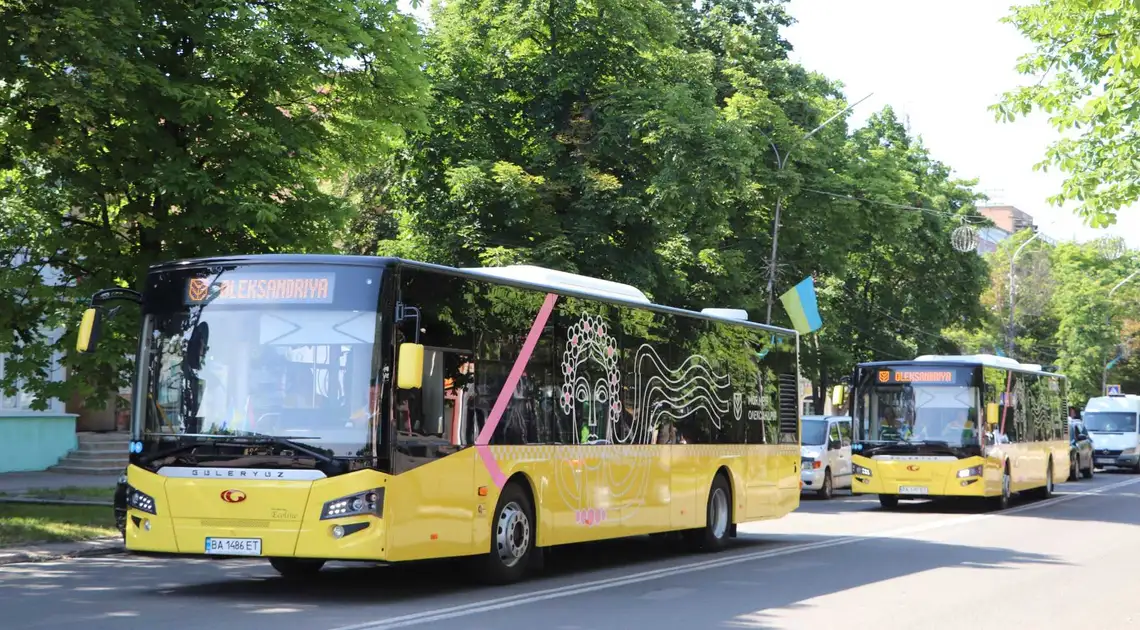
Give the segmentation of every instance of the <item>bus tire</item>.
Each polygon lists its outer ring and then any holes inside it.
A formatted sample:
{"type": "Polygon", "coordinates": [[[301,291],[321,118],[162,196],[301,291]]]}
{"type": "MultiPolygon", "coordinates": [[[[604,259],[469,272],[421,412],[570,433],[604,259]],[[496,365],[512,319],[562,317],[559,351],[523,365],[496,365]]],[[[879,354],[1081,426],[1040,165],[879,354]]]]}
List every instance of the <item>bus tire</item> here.
{"type": "Polygon", "coordinates": [[[1004,510],[1009,507],[1012,493],[1011,488],[1012,483],[1010,471],[1009,462],[1006,461],[1003,469],[1001,490],[1001,494],[995,498],[995,507],[999,510],[1004,510]]]}
{"type": "Polygon", "coordinates": [[[706,525],[702,528],[686,532],[689,544],[694,550],[708,552],[716,552],[725,549],[732,527],[732,508],[733,502],[731,489],[727,480],[723,474],[718,473],[714,476],[709,492],[706,508],[706,525]]]}
{"type": "Polygon", "coordinates": [[[510,482],[504,488],[497,503],[491,524],[491,542],[488,554],[484,556],[479,576],[482,582],[498,585],[516,582],[524,576],[535,552],[536,533],[533,503],[528,493],[519,483],[510,482]]]}
{"type": "Polygon", "coordinates": [[[1054,488],[1054,470],[1052,457],[1050,457],[1047,464],[1045,485],[1037,490],[1037,496],[1041,499],[1048,499],[1053,496],[1054,488]]]}
{"type": "Polygon", "coordinates": [[[270,558],[269,561],[272,567],[283,577],[287,579],[298,579],[312,577],[322,569],[325,563],[325,560],[300,558],[270,558]]]}
{"type": "Polygon", "coordinates": [[[878,494],[878,498],[881,508],[886,509],[893,509],[898,507],[899,503],[899,497],[896,495],[890,495],[878,494]]]}

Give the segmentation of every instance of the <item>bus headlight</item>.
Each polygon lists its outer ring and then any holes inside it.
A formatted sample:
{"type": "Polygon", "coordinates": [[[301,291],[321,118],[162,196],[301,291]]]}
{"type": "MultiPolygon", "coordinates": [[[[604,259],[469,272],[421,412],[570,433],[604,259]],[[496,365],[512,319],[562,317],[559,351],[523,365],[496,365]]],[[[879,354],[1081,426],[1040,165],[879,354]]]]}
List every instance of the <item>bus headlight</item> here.
{"type": "Polygon", "coordinates": [[[969,468],[958,471],[957,477],[961,479],[972,477],[982,476],[983,472],[983,466],[975,466],[970,468],[969,468]]]}
{"type": "Polygon", "coordinates": [[[855,464],[857,465],[853,465],[853,471],[854,475],[868,477],[872,476],[872,471],[865,467],[855,464]]]}
{"type": "Polygon", "coordinates": [[[378,517],[382,516],[385,488],[378,488],[343,497],[326,502],[323,507],[320,519],[323,520],[362,515],[374,515],[378,517]]]}
{"type": "Polygon", "coordinates": [[[154,499],[148,495],[132,487],[128,486],[127,491],[127,503],[129,507],[154,515],[156,515],[156,509],[154,499]]]}

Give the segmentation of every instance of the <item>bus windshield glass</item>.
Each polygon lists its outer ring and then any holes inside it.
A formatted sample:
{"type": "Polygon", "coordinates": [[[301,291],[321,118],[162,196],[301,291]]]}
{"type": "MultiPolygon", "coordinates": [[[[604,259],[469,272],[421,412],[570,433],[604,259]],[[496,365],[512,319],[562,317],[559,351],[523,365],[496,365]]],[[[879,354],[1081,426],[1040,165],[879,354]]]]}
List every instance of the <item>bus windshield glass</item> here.
{"type": "Polygon", "coordinates": [[[978,415],[977,411],[978,389],[970,385],[966,375],[955,370],[948,381],[923,383],[898,381],[893,373],[880,376],[873,375],[869,383],[864,384],[858,402],[861,406],[862,439],[874,442],[902,442],[909,443],[932,442],[958,447],[981,444],[977,428],[978,415]]]}
{"type": "Polygon", "coordinates": [[[1086,412],[1082,416],[1082,420],[1087,431],[1092,432],[1137,432],[1137,414],[1130,412],[1086,412]]]}
{"type": "Polygon", "coordinates": [[[148,313],[150,334],[147,345],[147,397],[142,433],[147,438],[176,435],[244,436],[255,435],[283,438],[333,457],[361,457],[370,452],[372,411],[375,407],[371,380],[377,319],[375,306],[368,310],[345,309],[334,303],[319,305],[299,301],[229,300],[221,299],[148,313]]]}

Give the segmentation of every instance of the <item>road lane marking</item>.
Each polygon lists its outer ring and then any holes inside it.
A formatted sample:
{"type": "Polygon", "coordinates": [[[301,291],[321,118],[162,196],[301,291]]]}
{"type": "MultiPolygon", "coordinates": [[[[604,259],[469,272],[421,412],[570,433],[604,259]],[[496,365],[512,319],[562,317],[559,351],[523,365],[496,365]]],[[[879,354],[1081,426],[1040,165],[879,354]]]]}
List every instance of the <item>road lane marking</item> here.
{"type": "Polygon", "coordinates": [[[1109,490],[1139,483],[1140,478],[1133,478],[1086,491],[1062,495],[998,512],[965,515],[924,524],[897,528],[856,536],[848,536],[831,540],[791,545],[775,549],[735,555],[730,557],[699,561],[573,585],[550,588],[432,610],[423,611],[377,621],[336,627],[330,630],[385,630],[429,623],[490,612],[537,602],[551,600],[690,573],[730,566],[742,563],[851,544],[869,539],[890,537],[927,531],[1050,507],[1083,497],[1102,494],[1109,490]]]}

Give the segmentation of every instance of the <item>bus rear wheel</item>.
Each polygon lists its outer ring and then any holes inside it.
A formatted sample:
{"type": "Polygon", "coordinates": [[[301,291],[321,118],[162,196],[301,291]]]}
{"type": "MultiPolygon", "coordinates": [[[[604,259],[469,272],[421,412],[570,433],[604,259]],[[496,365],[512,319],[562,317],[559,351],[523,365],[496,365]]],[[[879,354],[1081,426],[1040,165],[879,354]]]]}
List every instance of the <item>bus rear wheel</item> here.
{"type": "Polygon", "coordinates": [[[310,577],[319,572],[325,564],[325,560],[292,558],[270,558],[269,562],[274,569],[284,578],[292,579],[310,577]]]}
{"type": "Polygon", "coordinates": [[[686,537],[690,547],[697,551],[715,552],[724,549],[727,543],[732,525],[732,517],[731,513],[732,499],[731,488],[723,474],[717,474],[714,478],[710,488],[706,510],[706,524],[703,528],[686,531],[686,537]]]}
{"type": "Polygon", "coordinates": [[[1045,484],[1042,486],[1034,489],[1033,494],[1036,498],[1044,500],[1052,497],[1054,488],[1053,470],[1053,461],[1050,457],[1048,461],[1047,466],[1045,484]]]}
{"type": "Polygon", "coordinates": [[[536,535],[534,511],[528,493],[517,483],[512,482],[505,486],[496,506],[491,525],[491,547],[488,554],[484,556],[479,572],[480,581],[492,584],[505,584],[518,581],[525,575],[534,551],[536,535]]]}
{"type": "Polygon", "coordinates": [[[896,495],[886,495],[880,494],[878,497],[881,507],[885,509],[893,509],[898,507],[899,501],[899,497],[896,495]]]}

